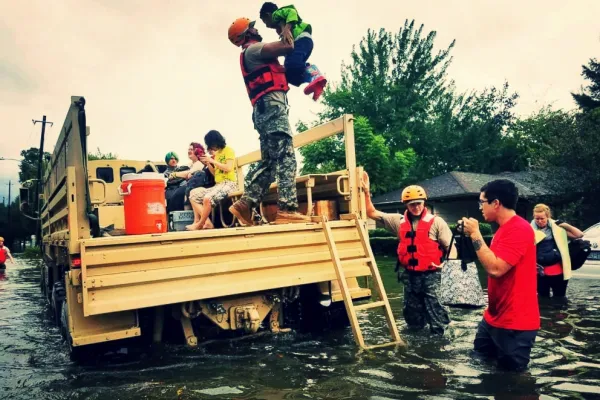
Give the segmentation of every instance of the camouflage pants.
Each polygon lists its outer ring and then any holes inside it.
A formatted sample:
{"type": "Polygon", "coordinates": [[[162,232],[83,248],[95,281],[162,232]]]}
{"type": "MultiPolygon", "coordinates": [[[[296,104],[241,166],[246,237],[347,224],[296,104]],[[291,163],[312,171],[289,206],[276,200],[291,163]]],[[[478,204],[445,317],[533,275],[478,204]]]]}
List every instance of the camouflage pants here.
{"type": "Polygon", "coordinates": [[[441,272],[415,272],[405,271],[403,279],[405,285],[404,292],[404,318],[409,327],[421,329],[428,323],[433,334],[443,334],[445,327],[450,321],[445,308],[440,302],[438,298],[438,293],[441,281],[441,272]]]}
{"type": "Polygon", "coordinates": [[[253,119],[255,127],[259,134],[261,157],[258,167],[246,178],[247,184],[245,190],[244,199],[254,206],[259,204],[267,193],[272,182],[276,179],[278,184],[278,206],[281,211],[296,211],[298,207],[296,185],[295,181],[297,166],[293,145],[291,129],[289,122],[287,105],[277,102],[266,102],[261,106],[258,102],[253,111],[253,119]]]}

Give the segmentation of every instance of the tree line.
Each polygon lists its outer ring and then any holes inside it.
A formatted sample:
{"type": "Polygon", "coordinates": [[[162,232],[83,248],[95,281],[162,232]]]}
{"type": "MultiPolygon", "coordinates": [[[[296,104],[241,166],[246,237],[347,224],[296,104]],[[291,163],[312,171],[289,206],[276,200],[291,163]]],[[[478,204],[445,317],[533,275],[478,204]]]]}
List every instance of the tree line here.
{"type": "MultiPolygon", "coordinates": [[[[490,87],[482,91],[459,92],[447,74],[447,69],[451,64],[454,41],[438,51],[434,50],[436,31],[425,32],[424,26],[407,20],[397,33],[384,30],[369,31],[352,51],[350,61],[341,65],[341,81],[329,86],[324,95],[324,109],[315,121],[297,124],[300,131],[348,113],[355,114],[354,125],[357,161],[370,173],[373,193],[380,194],[451,171],[460,171],[492,174],[509,171],[539,171],[556,194],[553,200],[572,218],[588,225],[599,220],[600,158],[600,64],[594,58],[581,68],[588,85],[582,92],[572,94],[578,109],[568,111],[546,106],[526,117],[516,117],[515,110],[519,97],[506,81],[501,87],[490,87]]],[[[302,174],[342,170],[345,166],[343,139],[339,136],[325,139],[299,149],[303,159],[302,174]]]]}

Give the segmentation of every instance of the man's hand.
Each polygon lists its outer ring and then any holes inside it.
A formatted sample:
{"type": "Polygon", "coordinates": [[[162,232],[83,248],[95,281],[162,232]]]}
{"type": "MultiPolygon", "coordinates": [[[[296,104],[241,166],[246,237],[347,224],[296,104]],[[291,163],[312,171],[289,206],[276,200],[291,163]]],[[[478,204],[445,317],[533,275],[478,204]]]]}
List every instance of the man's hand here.
{"type": "Polygon", "coordinates": [[[463,233],[472,238],[481,236],[481,234],[479,228],[479,223],[476,219],[472,218],[462,218],[458,223],[462,223],[463,225],[463,233]]]}
{"type": "Polygon", "coordinates": [[[370,180],[368,175],[366,171],[363,171],[361,182],[365,193],[369,194],[370,192],[370,180]]]}

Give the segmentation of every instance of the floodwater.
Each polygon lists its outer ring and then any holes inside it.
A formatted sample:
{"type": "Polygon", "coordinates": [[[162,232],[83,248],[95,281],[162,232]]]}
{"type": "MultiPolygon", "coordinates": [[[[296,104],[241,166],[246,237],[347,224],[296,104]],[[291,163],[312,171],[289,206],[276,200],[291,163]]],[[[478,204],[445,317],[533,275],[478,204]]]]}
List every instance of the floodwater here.
{"type": "MultiPolygon", "coordinates": [[[[399,350],[381,349],[370,352],[358,352],[349,328],[323,334],[307,334],[289,333],[276,336],[269,335],[237,342],[221,342],[193,349],[180,345],[166,345],[142,351],[122,350],[83,365],[71,362],[59,331],[52,322],[51,314],[40,293],[37,263],[21,259],[16,267],[10,264],[0,283],[0,399],[358,399],[527,399],[600,398],[600,280],[573,279],[568,286],[569,304],[542,304],[542,327],[532,354],[530,368],[526,373],[518,374],[497,371],[494,366],[473,360],[470,354],[477,324],[481,318],[482,310],[451,309],[452,323],[444,338],[429,338],[426,332],[408,333],[401,315],[402,289],[394,277],[393,262],[382,258],[379,263],[401,334],[408,343],[408,348],[399,350]]],[[[383,316],[373,313],[360,314],[368,342],[384,341],[383,316]]]]}

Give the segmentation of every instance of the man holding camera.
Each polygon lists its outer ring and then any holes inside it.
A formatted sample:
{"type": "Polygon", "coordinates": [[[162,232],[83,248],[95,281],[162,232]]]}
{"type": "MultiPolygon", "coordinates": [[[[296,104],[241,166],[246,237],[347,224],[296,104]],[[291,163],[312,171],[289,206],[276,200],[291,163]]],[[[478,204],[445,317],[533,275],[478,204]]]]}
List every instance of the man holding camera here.
{"type": "Polygon", "coordinates": [[[470,237],[479,260],[488,274],[488,293],[489,303],[478,328],[474,343],[474,349],[477,354],[487,358],[497,359],[499,366],[506,369],[520,371],[526,369],[530,359],[530,353],[540,326],[540,318],[537,295],[536,249],[533,229],[527,221],[516,214],[518,191],[514,183],[505,179],[500,179],[489,182],[481,188],[479,203],[484,219],[488,222],[495,222],[500,226],[494,237],[490,248],[486,245],[480,232],[478,220],[471,218],[464,218],[460,221],[464,224],[464,233],[470,237]]]}

